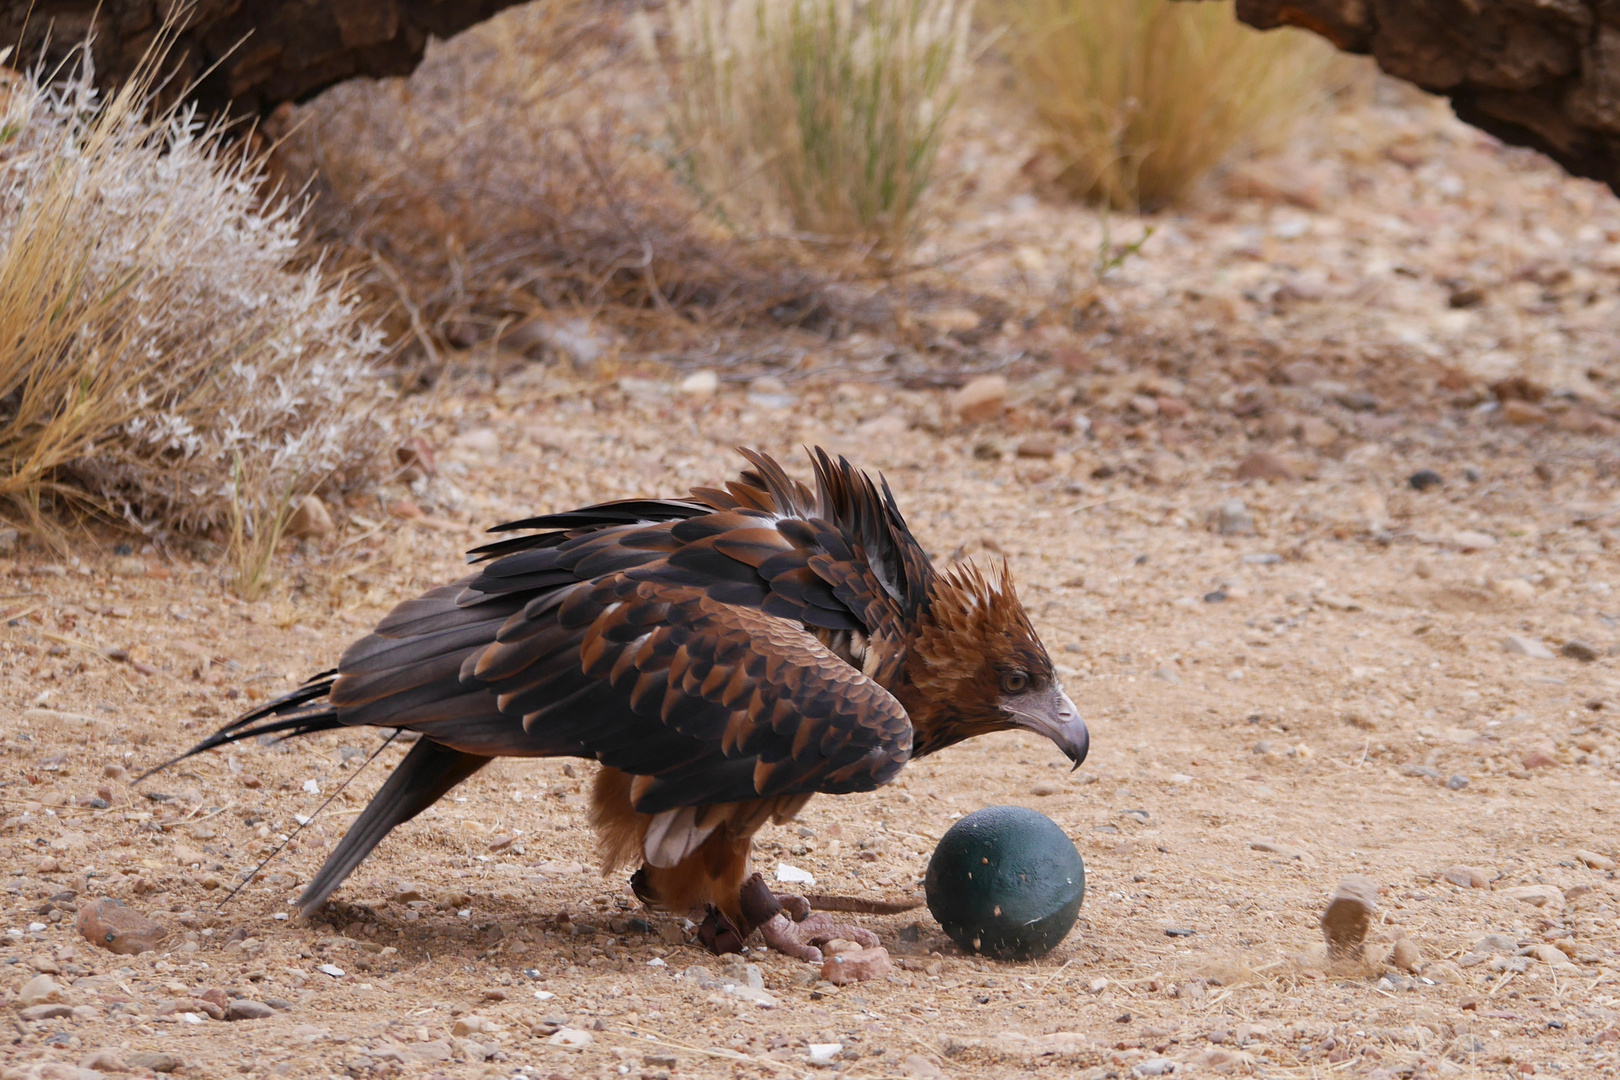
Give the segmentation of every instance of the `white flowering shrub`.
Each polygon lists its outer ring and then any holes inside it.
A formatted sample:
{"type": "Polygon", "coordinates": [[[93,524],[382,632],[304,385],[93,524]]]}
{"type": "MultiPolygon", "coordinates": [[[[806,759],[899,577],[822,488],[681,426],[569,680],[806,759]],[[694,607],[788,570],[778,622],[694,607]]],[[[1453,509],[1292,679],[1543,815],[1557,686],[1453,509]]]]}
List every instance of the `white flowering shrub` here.
{"type": "Polygon", "coordinates": [[[299,247],[299,208],[281,197],[267,201],[260,161],[182,108],[157,109],[145,77],[106,99],[91,86],[87,57],[77,72],[56,84],[0,69],[0,291],[0,496],[37,525],[46,505],[76,504],[125,518],[148,532],[231,526],[233,532],[277,532],[291,501],[321,486],[355,479],[386,444],[385,392],[370,363],[381,347],[378,333],[357,320],[355,297],[299,247]]]}

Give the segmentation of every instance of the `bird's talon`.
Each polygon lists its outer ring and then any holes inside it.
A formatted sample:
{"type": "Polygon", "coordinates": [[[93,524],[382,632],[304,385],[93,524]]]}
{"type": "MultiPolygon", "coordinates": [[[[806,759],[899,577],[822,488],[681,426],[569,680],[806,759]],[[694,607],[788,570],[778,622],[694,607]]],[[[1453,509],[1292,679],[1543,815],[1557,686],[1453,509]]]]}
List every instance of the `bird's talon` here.
{"type": "Polygon", "coordinates": [[[775,899],[784,911],[788,913],[794,922],[802,922],[811,915],[813,910],[808,900],[801,895],[780,893],[775,895],[775,899]]]}
{"type": "Polygon", "coordinates": [[[761,925],[760,930],[765,941],[773,949],[786,955],[811,963],[819,964],[823,962],[823,955],[820,949],[805,939],[801,924],[794,923],[785,912],[779,912],[761,925]]]}

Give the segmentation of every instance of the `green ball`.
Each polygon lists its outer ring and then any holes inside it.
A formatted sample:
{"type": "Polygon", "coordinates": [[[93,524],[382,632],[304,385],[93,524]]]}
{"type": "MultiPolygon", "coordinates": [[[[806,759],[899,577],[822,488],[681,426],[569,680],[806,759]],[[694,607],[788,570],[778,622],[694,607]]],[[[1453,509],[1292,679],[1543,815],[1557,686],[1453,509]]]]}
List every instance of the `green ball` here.
{"type": "Polygon", "coordinates": [[[1004,960],[1029,960],[1047,953],[1065,938],[1077,920],[1085,889],[1084,864],[1074,844],[1054,821],[1037,812],[1023,807],[1005,806],[982,809],[963,818],[950,828],[938,844],[928,866],[925,882],[926,905],[948,935],[965,950],[1004,960]]]}

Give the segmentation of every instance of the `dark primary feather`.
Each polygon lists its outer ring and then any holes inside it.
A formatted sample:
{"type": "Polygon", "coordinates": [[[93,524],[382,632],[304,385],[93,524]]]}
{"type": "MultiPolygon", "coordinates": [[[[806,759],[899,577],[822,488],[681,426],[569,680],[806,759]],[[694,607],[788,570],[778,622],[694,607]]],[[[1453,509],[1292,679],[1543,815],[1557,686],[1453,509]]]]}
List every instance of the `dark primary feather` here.
{"type": "Polygon", "coordinates": [[[490,531],[541,530],[488,543],[471,552],[475,573],[400,605],[345,653],[335,672],[235,721],[191,752],[271,731],[298,734],[343,725],[403,726],[424,736],[356,823],[304,897],[306,908],[322,900],[383,836],[494,756],[580,756],[639,777],[632,805],[645,815],[682,807],[869,790],[889,781],[914,752],[912,722],[896,697],[907,629],[926,597],[933,570],[900,515],[887,486],[818,449],[812,453],[816,489],[796,482],[766,455],[743,451],[751,467],[723,489],[699,488],[686,500],[624,500],[511,522],[490,531]]]}

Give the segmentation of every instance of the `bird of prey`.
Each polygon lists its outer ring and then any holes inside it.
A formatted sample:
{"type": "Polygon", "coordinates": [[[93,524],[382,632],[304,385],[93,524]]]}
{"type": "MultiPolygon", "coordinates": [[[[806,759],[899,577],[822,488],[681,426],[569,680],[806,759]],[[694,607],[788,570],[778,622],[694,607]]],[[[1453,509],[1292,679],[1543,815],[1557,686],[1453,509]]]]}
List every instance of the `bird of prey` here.
{"type": "Polygon", "coordinates": [[[715,951],[736,951],[756,928],[780,951],[812,961],[831,936],[876,945],[870,932],[809,914],[802,898],[774,895],[748,867],[753,836],[765,823],[790,821],[813,796],[869,791],[891,781],[906,763],[977,735],[1020,727],[1047,737],[1077,766],[1087,755],[1089,735],[1014,592],[1008,569],[935,568],[910,531],[886,482],[815,449],[813,491],[765,454],[742,450],[750,466],[723,488],[696,488],[687,499],[614,501],[501,525],[491,531],[523,531],[472,551],[478,572],[400,604],[344,654],[335,669],[233,721],[184,756],[264,733],[291,736],[360,725],[412,730],[420,737],[341,840],[299,899],[305,915],[321,905],[390,830],[421,812],[495,757],[577,757],[598,761],[590,812],[606,871],[639,864],[630,884],[644,902],[667,910],[706,913],[699,935],[715,951]]]}

